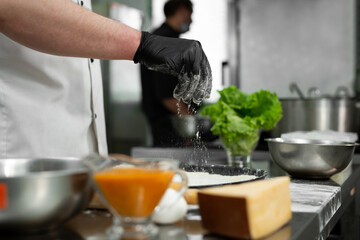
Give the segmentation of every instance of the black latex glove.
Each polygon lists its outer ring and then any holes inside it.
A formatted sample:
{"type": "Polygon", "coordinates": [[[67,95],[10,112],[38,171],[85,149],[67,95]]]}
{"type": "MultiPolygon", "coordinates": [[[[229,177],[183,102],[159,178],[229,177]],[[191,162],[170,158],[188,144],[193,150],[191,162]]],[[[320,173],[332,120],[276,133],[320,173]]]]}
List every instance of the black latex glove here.
{"type": "Polygon", "coordinates": [[[205,54],[202,49],[201,44],[197,41],[184,39],[163,37],[148,33],[149,32],[142,32],[141,42],[137,51],[133,59],[135,63],[140,63],[146,66],[148,69],[172,75],[178,78],[179,82],[174,90],[174,97],[188,104],[193,103],[200,104],[203,99],[209,97],[210,95],[212,84],[212,77],[210,65],[205,54]]]}

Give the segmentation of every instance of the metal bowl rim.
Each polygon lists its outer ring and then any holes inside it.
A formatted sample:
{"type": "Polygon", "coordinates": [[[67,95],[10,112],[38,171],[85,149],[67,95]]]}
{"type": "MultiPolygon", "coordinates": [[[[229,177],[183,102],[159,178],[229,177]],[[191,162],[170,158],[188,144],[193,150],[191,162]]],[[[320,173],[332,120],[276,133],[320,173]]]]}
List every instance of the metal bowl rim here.
{"type": "Polygon", "coordinates": [[[318,140],[294,138],[294,139],[273,138],[272,138],[266,138],[265,141],[273,143],[280,143],[296,145],[307,145],[316,146],[333,146],[331,147],[338,146],[344,146],[355,147],[360,145],[359,143],[353,142],[338,141],[330,140],[318,140]]]}
{"type": "MultiPolygon", "coordinates": [[[[51,170],[35,172],[30,172],[20,175],[11,176],[7,177],[0,176],[0,181],[4,181],[5,180],[21,178],[21,179],[25,178],[29,178],[50,177],[55,177],[71,175],[86,174],[90,175],[90,171],[84,164],[81,168],[71,169],[51,170]]],[[[50,160],[69,161],[75,161],[82,162],[82,158],[68,157],[38,157],[36,158],[0,158],[0,162],[3,160],[11,161],[12,160],[27,160],[31,161],[36,160],[42,160],[46,159],[50,160]]]]}

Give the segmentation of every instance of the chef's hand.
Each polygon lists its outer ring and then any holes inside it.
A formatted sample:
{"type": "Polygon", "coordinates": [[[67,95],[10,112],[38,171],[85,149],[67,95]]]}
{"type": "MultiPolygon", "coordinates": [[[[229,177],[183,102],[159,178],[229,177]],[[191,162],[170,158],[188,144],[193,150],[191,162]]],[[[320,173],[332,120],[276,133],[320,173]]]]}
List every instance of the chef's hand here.
{"type": "Polygon", "coordinates": [[[148,69],[172,75],[177,77],[179,82],[174,90],[174,97],[188,104],[193,103],[200,104],[203,99],[209,97],[210,95],[212,84],[212,77],[210,65],[205,54],[202,49],[201,44],[197,41],[184,39],[163,37],[151,34],[147,32],[142,32],[141,42],[137,51],[134,57],[134,62],[144,64],[148,69]]]}

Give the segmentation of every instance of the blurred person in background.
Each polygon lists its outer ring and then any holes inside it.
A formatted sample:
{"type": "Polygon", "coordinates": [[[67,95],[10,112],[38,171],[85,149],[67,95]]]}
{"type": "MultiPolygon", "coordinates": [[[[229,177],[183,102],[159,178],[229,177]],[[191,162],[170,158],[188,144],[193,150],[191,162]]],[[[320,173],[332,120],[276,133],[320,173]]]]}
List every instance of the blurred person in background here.
{"type": "Polygon", "coordinates": [[[169,73],[177,77],[179,81],[175,91],[178,98],[188,102],[200,102],[210,94],[212,77],[209,64],[199,42],[192,40],[184,40],[160,37],[146,32],[140,32],[121,23],[94,13],[90,11],[91,0],[54,0],[50,1],[44,0],[29,1],[25,0],[0,0],[0,154],[0,158],[25,157],[82,157],[92,152],[107,156],[101,73],[99,59],[118,59],[134,61],[155,70],[169,73]]]}
{"type": "MultiPolygon", "coordinates": [[[[158,147],[184,146],[191,144],[189,140],[181,137],[173,126],[172,117],[181,116],[186,116],[194,114],[199,107],[195,104],[186,104],[182,101],[180,101],[173,97],[173,93],[178,81],[176,77],[166,74],[152,71],[143,66],[141,68],[142,96],[142,108],[145,115],[150,126],[153,140],[153,146],[158,147]]],[[[153,34],[173,38],[179,38],[181,34],[189,31],[192,21],[193,5],[190,0],[168,0],[165,4],[163,9],[166,19],[164,23],[152,32],[153,34]]]]}

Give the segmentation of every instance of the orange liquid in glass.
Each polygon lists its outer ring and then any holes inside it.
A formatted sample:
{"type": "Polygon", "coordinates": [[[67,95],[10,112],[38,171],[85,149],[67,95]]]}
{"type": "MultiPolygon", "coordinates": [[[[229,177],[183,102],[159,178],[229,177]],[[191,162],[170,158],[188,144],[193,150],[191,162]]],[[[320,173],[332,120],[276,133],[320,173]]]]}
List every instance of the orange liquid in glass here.
{"type": "Polygon", "coordinates": [[[153,211],[160,201],[172,180],[172,179],[176,172],[169,170],[138,168],[115,168],[101,171],[95,174],[94,179],[108,202],[117,212],[120,216],[135,217],[148,217],[153,211]]]}

